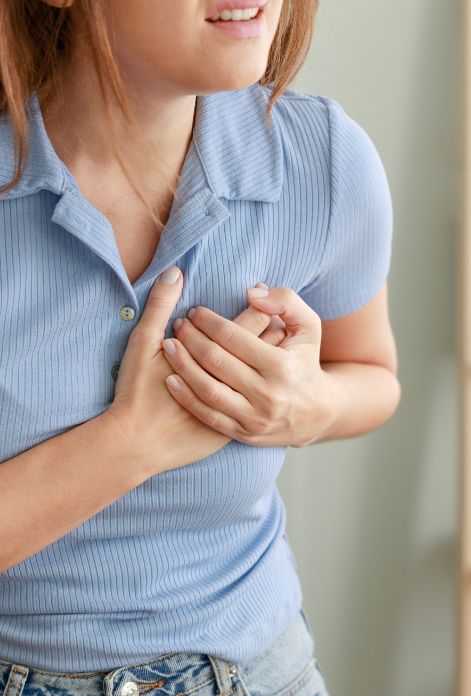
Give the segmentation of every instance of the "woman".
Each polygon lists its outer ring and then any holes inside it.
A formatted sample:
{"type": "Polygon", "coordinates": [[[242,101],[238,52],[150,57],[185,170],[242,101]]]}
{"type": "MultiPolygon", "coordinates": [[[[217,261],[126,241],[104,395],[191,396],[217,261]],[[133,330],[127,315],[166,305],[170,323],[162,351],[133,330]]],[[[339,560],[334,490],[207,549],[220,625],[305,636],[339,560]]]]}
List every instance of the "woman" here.
{"type": "Polygon", "coordinates": [[[390,418],[400,400],[395,344],[388,317],[386,286],[392,240],[392,206],[384,169],[372,141],[332,98],[301,94],[287,86],[302,64],[309,45],[316,9],[315,0],[216,3],[210,0],[4,0],[0,5],[0,185],[0,321],[1,505],[0,596],[0,693],[15,696],[40,692],[132,695],[142,692],[214,696],[218,693],[327,695],[286,531],[286,512],[275,483],[288,448],[369,432],[390,418]],[[249,293],[252,288],[269,291],[265,298],[249,293]],[[181,388],[172,389],[171,374],[181,388]]]}

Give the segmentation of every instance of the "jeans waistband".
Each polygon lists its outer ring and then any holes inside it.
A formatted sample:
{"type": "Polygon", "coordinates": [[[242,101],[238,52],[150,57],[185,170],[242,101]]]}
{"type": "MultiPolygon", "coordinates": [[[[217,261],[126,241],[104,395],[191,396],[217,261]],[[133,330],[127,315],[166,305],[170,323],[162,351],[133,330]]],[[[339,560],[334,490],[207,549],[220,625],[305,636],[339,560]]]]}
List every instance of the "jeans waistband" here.
{"type": "Polygon", "coordinates": [[[89,696],[144,696],[147,692],[160,687],[166,696],[179,696],[211,682],[216,681],[219,696],[228,696],[232,691],[232,680],[236,672],[236,665],[216,656],[197,653],[171,653],[140,664],[121,667],[109,672],[75,673],[71,674],[43,671],[22,665],[6,662],[0,659],[0,692],[5,696],[21,696],[26,682],[28,678],[28,693],[54,693],[54,688],[63,694],[85,693],[89,696]]]}

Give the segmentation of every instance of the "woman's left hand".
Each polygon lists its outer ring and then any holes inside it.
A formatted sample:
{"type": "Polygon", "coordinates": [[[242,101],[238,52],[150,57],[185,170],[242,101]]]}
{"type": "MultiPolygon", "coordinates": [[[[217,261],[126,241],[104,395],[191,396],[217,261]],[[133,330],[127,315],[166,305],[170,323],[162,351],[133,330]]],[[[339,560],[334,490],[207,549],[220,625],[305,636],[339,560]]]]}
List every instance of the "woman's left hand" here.
{"type": "Polygon", "coordinates": [[[328,373],[321,368],[319,360],[322,330],[320,317],[289,287],[270,288],[267,298],[254,298],[247,293],[248,299],[254,310],[282,319],[284,338],[276,345],[272,345],[276,332],[275,321],[266,333],[267,340],[255,335],[248,329],[222,316],[203,306],[194,307],[174,330],[176,338],[163,340],[166,359],[176,374],[165,379],[170,393],[186,409],[205,424],[235,440],[256,446],[283,446],[302,447],[312,443],[329,429],[336,417],[335,403],[336,391],[328,373]],[[180,386],[176,391],[171,385],[172,377],[177,379],[180,386]],[[172,354],[167,350],[172,341],[177,350],[172,354]]]}

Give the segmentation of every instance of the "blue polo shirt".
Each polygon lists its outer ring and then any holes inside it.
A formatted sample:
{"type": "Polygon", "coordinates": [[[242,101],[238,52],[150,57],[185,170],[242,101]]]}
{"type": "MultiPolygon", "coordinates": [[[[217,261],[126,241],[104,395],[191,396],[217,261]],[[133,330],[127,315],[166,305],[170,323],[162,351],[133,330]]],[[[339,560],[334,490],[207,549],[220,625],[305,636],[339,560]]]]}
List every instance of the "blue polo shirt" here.
{"type": "MultiPolygon", "coordinates": [[[[242,89],[197,96],[193,134],[169,217],[153,259],[134,284],[124,270],[110,221],[86,199],[49,140],[35,92],[30,98],[31,148],[26,170],[18,184],[0,202],[0,462],[103,413],[113,401],[116,370],[155,279],[168,265],[177,264],[184,273],[183,291],[164,335],[172,336],[172,321],[198,303],[231,320],[247,307],[246,290],[261,280],[270,286],[291,286],[324,320],[339,317],[361,308],[378,292],[389,271],[392,235],[392,203],[385,171],[373,141],[334,99],[287,89],[276,103],[269,128],[264,121],[270,88],[255,84],[242,89]]],[[[203,652],[243,663],[261,653],[282,633],[303,604],[296,561],[285,532],[286,510],[275,481],[284,463],[287,447],[255,447],[234,440],[212,455],[180,468],[155,475],[50,545],[0,575],[0,658],[51,671],[105,671],[172,652],[203,652]]],[[[11,180],[15,163],[9,119],[0,118],[0,184],[11,180]]]]}

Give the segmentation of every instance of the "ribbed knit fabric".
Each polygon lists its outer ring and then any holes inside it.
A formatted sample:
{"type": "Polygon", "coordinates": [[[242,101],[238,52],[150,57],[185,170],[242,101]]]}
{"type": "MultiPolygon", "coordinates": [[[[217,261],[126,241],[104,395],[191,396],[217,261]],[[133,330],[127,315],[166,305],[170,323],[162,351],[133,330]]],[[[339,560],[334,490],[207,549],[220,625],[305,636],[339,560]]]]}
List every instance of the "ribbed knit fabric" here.
{"type": "MultiPolygon", "coordinates": [[[[198,96],[193,134],[169,218],[152,262],[133,285],[125,273],[110,223],[81,193],[75,180],[55,152],[45,130],[36,94],[31,95],[31,149],[26,171],[17,186],[0,201],[0,462],[107,410],[114,397],[113,365],[120,361],[156,276],[174,262],[184,271],[184,288],[165,335],[172,336],[172,321],[199,303],[231,320],[247,307],[245,291],[261,280],[270,286],[291,286],[325,320],[358,310],[378,292],[389,271],[392,235],[392,203],[383,164],[369,135],[332,99],[288,89],[275,105],[270,126],[265,126],[265,110],[270,90],[256,83],[248,88],[198,96]],[[134,321],[120,319],[121,307],[135,308],[134,321]]],[[[152,477],[55,542],[0,575],[0,658],[47,670],[62,671],[109,670],[175,651],[204,652],[242,663],[260,654],[285,628],[303,604],[296,562],[285,532],[286,511],[275,481],[286,457],[286,447],[258,447],[232,441],[210,457],[152,477]]],[[[9,120],[0,119],[0,184],[10,181],[15,163],[9,120]]]]}

